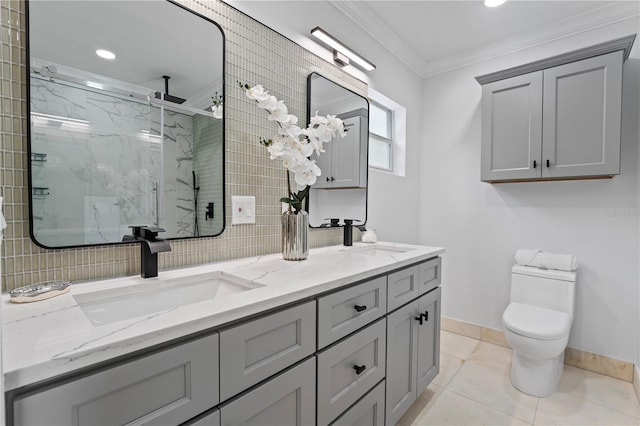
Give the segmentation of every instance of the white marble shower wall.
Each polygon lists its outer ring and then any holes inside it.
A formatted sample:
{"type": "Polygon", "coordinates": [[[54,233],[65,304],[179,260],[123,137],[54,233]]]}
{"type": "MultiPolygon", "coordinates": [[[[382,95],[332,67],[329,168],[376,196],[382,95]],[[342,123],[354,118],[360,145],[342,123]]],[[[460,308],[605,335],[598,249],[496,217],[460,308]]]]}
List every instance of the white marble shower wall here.
{"type": "Polygon", "coordinates": [[[158,225],[164,227],[173,236],[192,236],[192,230],[183,225],[192,221],[193,197],[187,177],[191,174],[193,128],[191,116],[167,111],[164,115],[164,138],[160,133],[161,113],[160,108],[144,103],[61,82],[53,82],[31,78],[32,165],[33,187],[43,188],[33,193],[34,234],[40,243],[49,246],[96,244],[119,240],[130,231],[128,225],[158,225]],[[164,208],[165,214],[158,217],[157,205],[164,208]],[[157,190],[161,196],[156,199],[157,190]]]}

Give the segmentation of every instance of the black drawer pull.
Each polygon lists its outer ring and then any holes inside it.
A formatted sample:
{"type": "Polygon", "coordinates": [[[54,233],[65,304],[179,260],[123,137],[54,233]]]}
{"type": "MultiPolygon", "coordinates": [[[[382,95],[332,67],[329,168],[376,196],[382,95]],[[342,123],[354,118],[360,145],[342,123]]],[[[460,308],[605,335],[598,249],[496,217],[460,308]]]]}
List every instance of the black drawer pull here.
{"type": "Polygon", "coordinates": [[[537,167],[537,163],[536,160],[533,160],[533,168],[535,169],[537,167]]]}
{"type": "Polygon", "coordinates": [[[367,309],[367,306],[365,305],[355,305],[354,307],[357,312],[361,312],[367,309]]]}
{"type": "Polygon", "coordinates": [[[366,370],[366,366],[365,365],[357,366],[359,365],[354,365],[354,367],[353,367],[357,375],[359,375],[366,370]]]}
{"type": "Polygon", "coordinates": [[[415,317],[415,320],[419,321],[420,325],[424,324],[423,323],[423,317],[421,313],[418,317],[415,317]]]}
{"type": "Polygon", "coordinates": [[[551,167],[550,166],[550,161],[548,158],[546,161],[547,168],[551,167]]]}
{"type": "Polygon", "coordinates": [[[424,316],[424,321],[427,322],[429,321],[429,311],[426,311],[421,315],[424,316]]]}

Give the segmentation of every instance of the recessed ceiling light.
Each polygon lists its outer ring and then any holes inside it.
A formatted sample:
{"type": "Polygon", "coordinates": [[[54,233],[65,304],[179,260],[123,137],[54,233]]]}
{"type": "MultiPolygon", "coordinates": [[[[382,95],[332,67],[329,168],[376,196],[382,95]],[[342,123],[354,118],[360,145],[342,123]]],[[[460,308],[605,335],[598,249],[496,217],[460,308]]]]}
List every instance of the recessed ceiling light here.
{"type": "Polygon", "coordinates": [[[102,49],[98,49],[95,53],[100,57],[105,59],[112,60],[116,58],[116,56],[113,52],[106,50],[102,49]]]}
{"type": "Polygon", "coordinates": [[[484,3],[486,7],[496,7],[501,5],[507,1],[505,0],[484,0],[484,3]]]}

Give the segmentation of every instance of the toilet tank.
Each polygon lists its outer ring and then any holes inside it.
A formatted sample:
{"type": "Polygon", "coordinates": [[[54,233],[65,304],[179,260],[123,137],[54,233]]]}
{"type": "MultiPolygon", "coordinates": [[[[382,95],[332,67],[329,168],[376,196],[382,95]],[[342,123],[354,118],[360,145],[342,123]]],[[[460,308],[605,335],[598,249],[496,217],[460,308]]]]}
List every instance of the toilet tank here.
{"type": "Polygon", "coordinates": [[[515,265],[512,270],[511,293],[511,302],[533,305],[568,313],[573,319],[574,311],[574,303],[576,272],[571,272],[555,270],[547,270],[528,266],[515,265]]]}

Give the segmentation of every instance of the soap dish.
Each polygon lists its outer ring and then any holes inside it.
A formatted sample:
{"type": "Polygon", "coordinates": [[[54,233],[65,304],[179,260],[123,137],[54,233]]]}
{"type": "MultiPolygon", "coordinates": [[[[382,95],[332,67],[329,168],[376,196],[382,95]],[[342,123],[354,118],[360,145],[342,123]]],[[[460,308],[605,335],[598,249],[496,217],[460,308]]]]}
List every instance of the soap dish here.
{"type": "Polygon", "coordinates": [[[66,293],[70,291],[70,282],[66,281],[55,281],[53,282],[38,283],[17,288],[10,291],[10,300],[14,303],[25,303],[34,302],[47,299],[66,293]]]}

